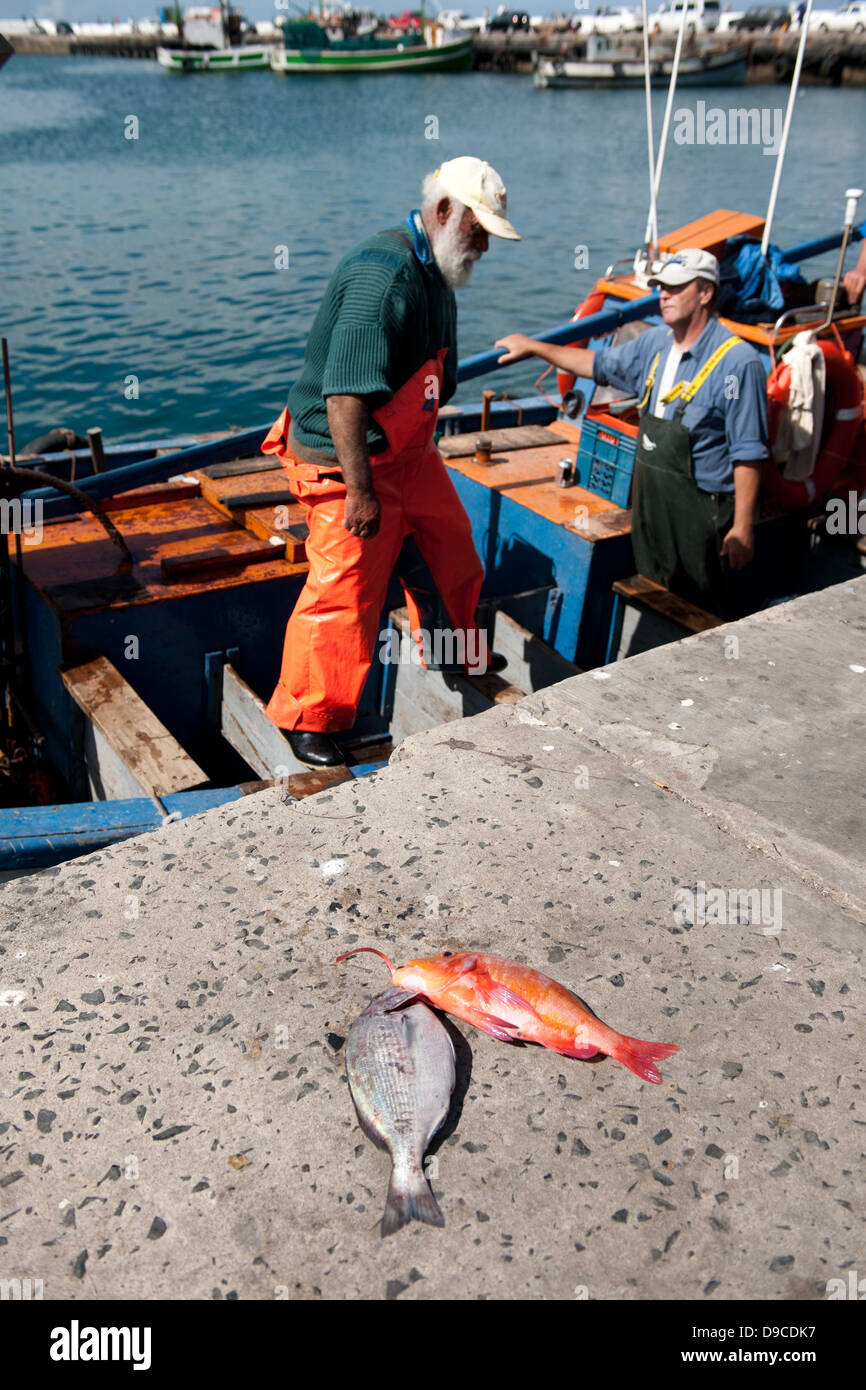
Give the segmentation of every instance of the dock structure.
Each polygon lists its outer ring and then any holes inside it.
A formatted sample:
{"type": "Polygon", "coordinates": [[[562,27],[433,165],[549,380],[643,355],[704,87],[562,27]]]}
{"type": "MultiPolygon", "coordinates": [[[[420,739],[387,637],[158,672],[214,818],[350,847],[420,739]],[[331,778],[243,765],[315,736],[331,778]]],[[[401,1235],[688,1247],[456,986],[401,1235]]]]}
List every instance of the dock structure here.
{"type": "Polygon", "coordinates": [[[860,748],[866,671],[866,576],[406,739],[384,771],[289,805],[278,787],[57,868],[7,883],[0,894],[4,971],[0,1016],[5,1073],[0,1185],[3,1278],[42,1280],[45,1299],[516,1298],[820,1300],[858,1257],[862,1001],[858,992],[866,905],[860,748]],[[356,945],[377,945],[395,961],[469,948],[520,958],[572,987],[609,1024],[634,1036],[680,1044],[653,1086],[609,1058],[585,1063],[462,1029],[456,1102],[428,1169],[448,1224],[443,1231],[415,1224],[383,1242],[379,1234],[389,1163],[360,1133],[344,1076],[344,1042],[353,1021],[389,980],[381,960],[363,955],[337,967],[334,957],[356,945]]]}
{"type": "MultiPolygon", "coordinates": [[[[585,40],[579,33],[546,29],[537,32],[491,33],[473,35],[473,67],[477,70],[504,73],[531,73],[539,57],[572,59],[584,56],[585,40]]],[[[801,80],[804,85],[866,85],[866,36],[854,33],[825,34],[817,32],[808,35],[801,80]]],[[[151,34],[134,34],[79,36],[16,33],[7,40],[17,54],[55,56],[79,55],[155,59],[157,46],[164,41],[151,34]]],[[[729,31],[714,37],[718,45],[748,48],[747,81],[759,83],[776,82],[789,84],[793,72],[799,40],[799,30],[756,33],[729,31]]]]}

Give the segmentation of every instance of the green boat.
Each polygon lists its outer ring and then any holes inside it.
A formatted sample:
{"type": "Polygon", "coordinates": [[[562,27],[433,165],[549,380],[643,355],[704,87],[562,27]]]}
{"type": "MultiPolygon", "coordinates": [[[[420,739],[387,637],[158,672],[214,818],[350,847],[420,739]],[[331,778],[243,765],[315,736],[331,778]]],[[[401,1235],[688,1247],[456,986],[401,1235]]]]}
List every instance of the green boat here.
{"type": "Polygon", "coordinates": [[[333,39],[324,27],[311,20],[299,21],[284,25],[284,46],[274,48],[270,55],[270,64],[274,71],[288,73],[386,72],[412,70],[435,71],[463,71],[472,67],[473,41],[471,35],[448,37],[441,25],[426,25],[424,35],[409,33],[396,38],[367,35],[333,39]]]}

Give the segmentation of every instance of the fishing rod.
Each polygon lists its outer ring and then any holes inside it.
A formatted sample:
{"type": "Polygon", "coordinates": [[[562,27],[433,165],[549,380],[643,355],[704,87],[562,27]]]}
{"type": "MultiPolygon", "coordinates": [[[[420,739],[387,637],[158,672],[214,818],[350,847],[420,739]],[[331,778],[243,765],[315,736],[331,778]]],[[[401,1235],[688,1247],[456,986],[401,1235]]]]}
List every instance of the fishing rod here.
{"type": "Polygon", "coordinates": [[[765,260],[768,255],[771,231],[793,115],[794,105],[798,90],[813,0],[807,0],[806,9],[802,18],[799,43],[788,101],[780,148],[774,175],[761,245],[761,255],[765,260]]]}

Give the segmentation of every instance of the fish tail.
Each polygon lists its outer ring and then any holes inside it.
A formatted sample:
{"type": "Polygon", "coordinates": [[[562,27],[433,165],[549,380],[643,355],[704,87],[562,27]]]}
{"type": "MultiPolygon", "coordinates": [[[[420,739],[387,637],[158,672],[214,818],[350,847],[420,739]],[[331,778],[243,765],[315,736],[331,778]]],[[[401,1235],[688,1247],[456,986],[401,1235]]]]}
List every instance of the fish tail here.
{"type": "Polygon", "coordinates": [[[661,1084],[662,1076],[653,1061],[668,1057],[679,1049],[678,1045],[656,1043],[615,1033],[613,1046],[605,1046],[603,1050],[645,1080],[657,1084],[661,1084]]]}
{"type": "Polygon", "coordinates": [[[397,1174],[396,1170],[392,1171],[380,1233],[385,1237],[397,1231],[412,1220],[418,1220],[434,1226],[445,1227],[445,1218],[421,1169],[397,1174]]]}

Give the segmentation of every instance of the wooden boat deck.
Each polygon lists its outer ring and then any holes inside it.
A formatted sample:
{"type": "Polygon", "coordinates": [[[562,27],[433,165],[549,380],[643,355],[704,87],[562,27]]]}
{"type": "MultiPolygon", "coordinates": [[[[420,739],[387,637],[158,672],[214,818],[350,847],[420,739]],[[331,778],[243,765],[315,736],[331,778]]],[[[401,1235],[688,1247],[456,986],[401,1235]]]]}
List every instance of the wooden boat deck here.
{"type": "Polygon", "coordinates": [[[306,569],[301,531],[303,510],[297,503],[287,502],[286,476],[281,468],[261,470],[258,459],[249,459],[250,471],[212,480],[204,470],[165,483],[134,489],[110,499],[105,505],[133,555],[133,567],[124,564],[119,551],[91,512],[46,523],[40,544],[24,545],[24,566],[27,577],[59,613],[153,603],[186,597],[204,590],[225,589],[303,573],[306,569]],[[231,498],[254,495],[256,506],[230,506],[231,498]]]}
{"type": "MultiPolygon", "coordinates": [[[[561,487],[555,483],[556,465],[565,454],[574,454],[581,434],[579,427],[567,421],[555,421],[545,428],[562,438],[562,445],[498,450],[496,446],[497,431],[485,431],[495,444],[490,463],[478,463],[472,455],[445,458],[446,466],[467,478],[507,497],[547,520],[579,534],[589,541],[630,534],[631,512],[579,486],[561,487]]],[[[502,433],[517,434],[517,430],[502,433]]]]}

